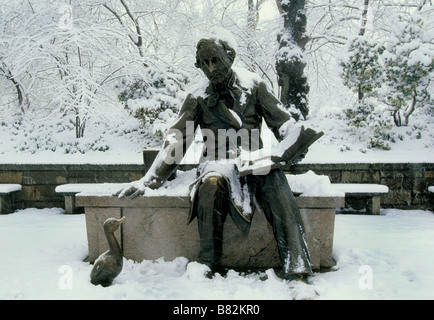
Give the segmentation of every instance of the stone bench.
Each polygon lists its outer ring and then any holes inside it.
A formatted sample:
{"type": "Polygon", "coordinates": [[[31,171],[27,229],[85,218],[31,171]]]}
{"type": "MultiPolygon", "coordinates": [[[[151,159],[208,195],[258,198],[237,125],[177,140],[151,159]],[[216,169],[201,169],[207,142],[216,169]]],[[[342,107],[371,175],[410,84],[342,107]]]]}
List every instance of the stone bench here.
{"type": "Polygon", "coordinates": [[[364,205],[367,214],[380,215],[380,208],[381,196],[385,195],[389,192],[389,188],[387,186],[378,184],[359,184],[339,183],[335,183],[331,186],[336,190],[345,193],[345,199],[356,199],[364,201],[364,205]]]}
{"type": "Polygon", "coordinates": [[[76,205],[75,197],[77,193],[84,192],[92,192],[96,190],[106,189],[108,187],[114,190],[122,188],[125,184],[98,183],[93,183],[89,184],[85,183],[80,183],[76,184],[64,184],[60,185],[55,188],[55,192],[64,196],[65,206],[65,213],[70,214],[83,213],[83,208],[76,205]]]}
{"type": "Polygon", "coordinates": [[[11,213],[14,211],[14,200],[15,193],[21,191],[23,187],[19,184],[0,184],[0,214],[4,214],[11,213]]]}
{"type": "Polygon", "coordinates": [[[428,191],[430,194],[430,198],[431,210],[434,210],[434,186],[430,186],[428,187],[428,191]]]}
{"type": "MultiPolygon", "coordinates": [[[[100,254],[107,250],[107,244],[103,229],[103,224],[106,219],[112,217],[118,218],[125,216],[126,220],[117,232],[117,237],[120,242],[125,258],[140,262],[144,260],[155,260],[163,257],[167,262],[182,256],[192,261],[196,260],[199,249],[199,237],[196,220],[187,226],[187,220],[190,204],[190,197],[184,192],[171,192],[163,189],[164,195],[159,194],[154,190],[151,194],[133,199],[113,197],[111,191],[102,190],[98,193],[83,192],[76,194],[76,205],[85,208],[85,212],[89,255],[89,260],[92,264],[100,254]]],[[[222,264],[230,268],[271,268],[280,266],[277,248],[272,229],[262,212],[255,212],[249,236],[245,238],[229,217],[225,221],[222,264]]],[[[335,265],[332,255],[335,216],[336,208],[344,207],[344,196],[327,196],[315,197],[301,195],[297,199],[306,232],[307,240],[313,269],[330,268],[335,265]]]]}

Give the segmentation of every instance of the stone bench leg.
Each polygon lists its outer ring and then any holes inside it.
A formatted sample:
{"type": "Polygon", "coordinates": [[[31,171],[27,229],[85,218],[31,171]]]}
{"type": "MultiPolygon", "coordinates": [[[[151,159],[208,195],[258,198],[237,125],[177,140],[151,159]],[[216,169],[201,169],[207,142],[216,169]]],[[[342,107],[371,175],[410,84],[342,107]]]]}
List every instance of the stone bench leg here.
{"type": "Polygon", "coordinates": [[[368,200],[367,204],[366,209],[367,214],[378,215],[380,215],[380,196],[372,196],[372,199],[368,200]]]}
{"type": "Polygon", "coordinates": [[[3,194],[1,195],[0,196],[0,214],[7,214],[13,212],[13,195],[11,194],[3,194]]]}
{"type": "Polygon", "coordinates": [[[6,213],[6,200],[4,195],[0,195],[0,214],[2,214],[6,213]]]}
{"type": "Polygon", "coordinates": [[[75,201],[75,194],[71,194],[73,195],[64,195],[65,201],[65,213],[68,214],[74,214],[76,210],[75,201]]]}

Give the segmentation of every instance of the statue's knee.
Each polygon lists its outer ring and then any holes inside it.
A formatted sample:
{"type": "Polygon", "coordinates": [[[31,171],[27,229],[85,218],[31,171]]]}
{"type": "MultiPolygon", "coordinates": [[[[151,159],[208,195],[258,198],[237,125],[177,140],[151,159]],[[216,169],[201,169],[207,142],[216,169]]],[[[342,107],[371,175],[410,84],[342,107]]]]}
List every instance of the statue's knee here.
{"type": "Polygon", "coordinates": [[[214,193],[218,191],[223,193],[226,189],[225,184],[226,182],[224,178],[220,176],[207,176],[203,181],[201,186],[201,190],[207,193],[212,192],[210,193],[214,193]]]}
{"type": "Polygon", "coordinates": [[[217,186],[223,182],[225,180],[220,176],[210,176],[205,179],[204,183],[209,184],[213,186],[217,186]]]}

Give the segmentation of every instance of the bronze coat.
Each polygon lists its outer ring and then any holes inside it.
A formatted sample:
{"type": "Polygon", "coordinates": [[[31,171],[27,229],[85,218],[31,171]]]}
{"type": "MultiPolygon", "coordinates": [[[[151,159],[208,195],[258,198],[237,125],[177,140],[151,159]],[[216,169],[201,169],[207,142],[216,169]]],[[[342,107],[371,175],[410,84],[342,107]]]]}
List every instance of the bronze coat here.
{"type": "MultiPolygon", "coordinates": [[[[232,71],[223,91],[215,88],[210,84],[206,88],[189,94],[186,98],[180,111],[178,119],[168,132],[169,136],[173,132],[182,132],[182,140],[170,141],[166,140],[164,147],[151,168],[153,175],[150,179],[154,179],[161,185],[176,169],[179,162],[168,164],[169,161],[164,161],[164,157],[161,153],[176,149],[182,144],[183,156],[194,138],[193,133],[199,126],[202,131],[209,130],[214,133],[215,141],[205,141],[208,155],[202,157],[201,162],[208,160],[215,160],[219,159],[218,148],[219,144],[227,144],[227,139],[218,142],[219,129],[232,130],[238,131],[243,130],[249,134],[249,149],[262,148],[263,144],[258,134],[251,134],[256,130],[261,130],[263,118],[279,142],[283,139],[279,131],[283,124],[291,119],[290,114],[283,110],[280,102],[268,89],[265,83],[252,77],[245,78],[244,74],[241,79],[236,73],[232,71]],[[242,84],[248,82],[248,86],[242,84]],[[215,157],[210,159],[210,155],[215,157]]],[[[247,229],[242,224],[250,222],[251,217],[242,214],[232,201],[231,210],[233,219],[240,221],[236,224],[243,230],[247,229]],[[235,218],[237,211],[242,219],[235,218]]],[[[193,196],[189,222],[195,218],[195,200],[193,196]]],[[[227,150],[231,146],[225,146],[227,150]]]]}

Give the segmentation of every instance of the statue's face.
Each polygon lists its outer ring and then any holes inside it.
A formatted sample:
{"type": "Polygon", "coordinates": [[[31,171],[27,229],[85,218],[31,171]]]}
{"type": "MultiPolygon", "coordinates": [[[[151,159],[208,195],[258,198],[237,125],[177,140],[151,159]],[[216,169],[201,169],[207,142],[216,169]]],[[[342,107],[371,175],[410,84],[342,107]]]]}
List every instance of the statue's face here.
{"type": "Polygon", "coordinates": [[[200,68],[204,73],[211,83],[216,84],[222,83],[225,79],[229,72],[232,64],[227,54],[222,47],[216,44],[212,44],[202,48],[198,51],[198,55],[200,58],[200,68]]]}

